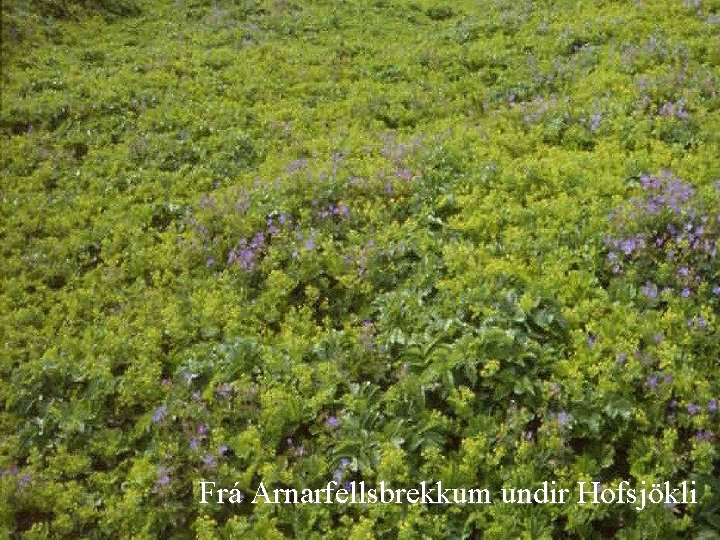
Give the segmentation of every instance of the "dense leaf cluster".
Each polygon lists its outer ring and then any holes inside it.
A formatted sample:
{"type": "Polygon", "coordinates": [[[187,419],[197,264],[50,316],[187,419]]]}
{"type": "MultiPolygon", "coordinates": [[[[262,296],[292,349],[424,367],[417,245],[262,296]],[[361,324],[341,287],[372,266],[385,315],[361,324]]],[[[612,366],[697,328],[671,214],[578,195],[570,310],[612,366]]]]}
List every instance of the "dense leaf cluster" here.
{"type": "Polygon", "coordinates": [[[720,265],[716,250],[720,241],[720,1],[562,2],[201,0],[137,1],[72,2],[4,3],[0,184],[0,525],[12,537],[39,538],[516,538],[713,538],[720,528],[720,362],[720,265]],[[699,501],[696,506],[651,506],[640,513],[626,505],[306,506],[248,504],[261,480],[273,487],[320,488],[331,479],[412,487],[422,480],[460,487],[533,487],[548,479],[571,488],[576,481],[697,481],[699,501]],[[200,478],[245,492],[241,505],[198,505],[200,478]]]}

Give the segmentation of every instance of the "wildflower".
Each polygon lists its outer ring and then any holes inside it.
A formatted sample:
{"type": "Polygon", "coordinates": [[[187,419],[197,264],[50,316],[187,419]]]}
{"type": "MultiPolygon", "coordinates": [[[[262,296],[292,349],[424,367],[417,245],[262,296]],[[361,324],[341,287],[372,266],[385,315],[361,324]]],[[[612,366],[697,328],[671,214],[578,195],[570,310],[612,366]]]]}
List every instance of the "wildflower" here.
{"type": "Polygon", "coordinates": [[[206,261],[206,267],[210,267],[215,265],[216,261],[214,257],[209,257],[206,261]]]}
{"type": "Polygon", "coordinates": [[[207,433],[207,426],[204,424],[200,424],[197,429],[197,433],[201,435],[203,435],[207,433]]]}
{"type": "Polygon", "coordinates": [[[590,128],[592,132],[596,132],[599,127],[601,123],[602,119],[602,115],[598,113],[591,115],[590,124],[590,128]]]}
{"type": "Polygon", "coordinates": [[[194,450],[198,448],[200,444],[200,440],[199,439],[195,437],[191,437],[189,441],[189,444],[190,448],[194,450]]]}
{"type": "Polygon", "coordinates": [[[593,332],[589,332],[587,338],[588,346],[593,347],[596,342],[596,336],[593,332]]]}
{"type": "Polygon", "coordinates": [[[158,477],[155,482],[153,488],[153,492],[157,492],[166,487],[170,484],[170,478],[168,470],[166,467],[161,466],[157,468],[158,477]]]}
{"type": "Polygon", "coordinates": [[[713,432],[705,430],[701,430],[696,433],[695,437],[697,441],[701,442],[708,441],[712,440],[713,436],[713,432]]]}
{"type": "Polygon", "coordinates": [[[657,298],[658,294],[658,290],[657,286],[649,282],[647,282],[642,288],[642,294],[648,298],[653,299],[657,298]]]}
{"type": "Polygon", "coordinates": [[[562,411],[557,413],[555,417],[557,422],[559,426],[564,427],[568,425],[570,423],[571,419],[571,415],[564,411],[562,411]]]}
{"type": "Polygon", "coordinates": [[[226,456],[229,450],[229,448],[227,445],[223,444],[222,444],[218,446],[218,455],[222,457],[226,456]]]}
{"type": "Polygon", "coordinates": [[[657,388],[658,384],[658,380],[657,376],[648,376],[646,383],[648,387],[648,388],[653,389],[657,388]]]}
{"type": "Polygon", "coordinates": [[[709,412],[713,413],[717,412],[718,408],[718,400],[713,398],[708,403],[708,404],[707,408],[709,412]]]}
{"type": "Polygon", "coordinates": [[[663,340],[663,334],[659,332],[653,335],[653,343],[657,345],[661,343],[663,340]]]}
{"type": "Polygon", "coordinates": [[[212,468],[216,467],[217,463],[216,458],[209,454],[205,454],[202,459],[204,466],[208,468],[212,468]]]}
{"type": "Polygon", "coordinates": [[[302,169],[306,168],[309,160],[305,157],[297,159],[290,162],[286,167],[286,172],[291,173],[296,171],[302,169]]]}
{"type": "Polygon", "coordinates": [[[396,173],[396,176],[406,181],[412,179],[413,175],[413,174],[409,169],[405,167],[400,170],[396,173]]]}
{"type": "Polygon", "coordinates": [[[334,416],[330,416],[326,421],[326,426],[331,428],[335,428],[339,426],[340,422],[338,418],[334,416]]]}
{"type": "Polygon", "coordinates": [[[680,294],[682,298],[686,298],[690,297],[692,293],[690,289],[686,287],[687,288],[683,288],[680,294]]]}
{"type": "Polygon", "coordinates": [[[152,418],[153,423],[158,423],[162,421],[165,417],[167,413],[167,407],[164,405],[162,405],[156,409],[152,417],[152,418]]]}
{"type": "Polygon", "coordinates": [[[18,481],[18,486],[21,487],[25,487],[31,483],[31,475],[28,473],[26,473],[22,475],[18,481]]]}
{"type": "Polygon", "coordinates": [[[687,412],[692,416],[693,416],[699,413],[700,409],[700,407],[693,403],[691,403],[687,405],[687,412]]]}

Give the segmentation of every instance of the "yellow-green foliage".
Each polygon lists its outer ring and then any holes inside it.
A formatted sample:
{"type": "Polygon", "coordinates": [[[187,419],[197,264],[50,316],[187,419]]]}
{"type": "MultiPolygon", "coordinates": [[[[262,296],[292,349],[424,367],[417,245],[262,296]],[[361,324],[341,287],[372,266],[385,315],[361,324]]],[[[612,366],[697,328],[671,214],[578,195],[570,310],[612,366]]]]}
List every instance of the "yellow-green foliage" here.
{"type": "Polygon", "coordinates": [[[25,538],[713,538],[719,529],[720,261],[712,251],[720,236],[720,4],[717,0],[576,1],[424,0],[126,0],[29,2],[7,0],[3,3],[0,203],[0,533],[25,538]],[[388,482],[399,489],[424,481],[498,490],[543,482],[696,480],[699,505],[638,511],[624,505],[304,506],[249,504],[261,480],[271,487],[321,488],[334,476],[342,481],[388,482]],[[242,505],[198,505],[200,478],[231,488],[236,482],[247,498],[242,505]]]}

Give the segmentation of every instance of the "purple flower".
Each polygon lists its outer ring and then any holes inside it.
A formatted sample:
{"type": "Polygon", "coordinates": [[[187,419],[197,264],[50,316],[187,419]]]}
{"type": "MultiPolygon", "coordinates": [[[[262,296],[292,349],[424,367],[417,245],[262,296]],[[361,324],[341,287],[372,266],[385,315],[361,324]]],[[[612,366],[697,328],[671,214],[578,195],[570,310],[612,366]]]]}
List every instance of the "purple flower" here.
{"type": "Polygon", "coordinates": [[[642,288],[642,294],[648,298],[653,299],[657,298],[658,294],[658,290],[657,286],[649,282],[647,282],[642,288]]]}
{"type": "Polygon", "coordinates": [[[598,113],[591,115],[590,124],[590,128],[592,132],[595,132],[599,127],[601,123],[602,119],[602,115],[598,113]]]}
{"type": "Polygon", "coordinates": [[[695,437],[697,441],[701,442],[708,441],[712,440],[713,436],[713,432],[705,430],[701,430],[696,433],[695,437]]]}
{"type": "Polygon", "coordinates": [[[558,412],[555,416],[556,420],[559,425],[559,426],[564,427],[568,425],[571,420],[571,415],[564,411],[560,411],[562,412],[558,412]]]}
{"type": "Polygon", "coordinates": [[[714,285],[712,289],[712,293],[717,296],[720,296],[720,285],[714,285]]]}
{"type": "Polygon", "coordinates": [[[693,416],[699,413],[700,409],[700,407],[693,403],[691,403],[687,405],[687,412],[692,416],[693,416]]]}
{"type": "Polygon", "coordinates": [[[25,487],[31,483],[31,475],[28,473],[26,473],[22,475],[18,481],[18,486],[21,487],[25,487]]]}
{"type": "Polygon", "coordinates": [[[718,400],[713,398],[708,403],[708,404],[707,408],[709,412],[713,413],[717,412],[718,408],[718,400]]]}
{"type": "Polygon", "coordinates": [[[657,388],[658,384],[658,377],[653,375],[648,377],[646,383],[648,387],[648,388],[653,389],[657,388]]]}
{"type": "Polygon", "coordinates": [[[686,287],[681,292],[681,296],[682,298],[686,298],[690,297],[692,293],[690,289],[686,287]]]}
{"type": "Polygon", "coordinates": [[[191,439],[190,437],[189,444],[190,448],[194,450],[198,448],[200,444],[200,440],[198,438],[194,437],[192,437],[191,439]]]}
{"type": "Polygon", "coordinates": [[[164,405],[162,405],[156,409],[152,417],[152,418],[153,423],[158,423],[162,421],[165,417],[167,413],[167,407],[164,405]]]}
{"type": "Polygon", "coordinates": [[[589,332],[588,334],[587,341],[589,346],[592,347],[596,342],[596,336],[593,332],[589,332]]]}
{"type": "Polygon", "coordinates": [[[209,267],[214,266],[216,262],[215,258],[213,257],[209,257],[206,262],[206,266],[209,267]]]}
{"type": "Polygon", "coordinates": [[[340,422],[338,418],[334,416],[330,416],[326,421],[326,426],[331,428],[335,428],[339,426],[340,422]]]}
{"type": "Polygon", "coordinates": [[[203,456],[202,460],[205,467],[210,468],[215,468],[217,464],[216,458],[209,454],[207,454],[203,456]]]}
{"type": "Polygon", "coordinates": [[[197,429],[197,433],[201,435],[203,435],[207,433],[207,426],[204,424],[200,424],[197,429]]]}
{"type": "Polygon", "coordinates": [[[333,474],[333,479],[338,482],[340,482],[342,479],[344,475],[344,471],[341,469],[337,469],[333,474]]]}
{"type": "Polygon", "coordinates": [[[253,249],[261,248],[265,241],[265,235],[261,232],[257,232],[253,237],[250,243],[250,248],[253,249]]]}
{"type": "Polygon", "coordinates": [[[621,364],[625,363],[627,359],[627,355],[624,353],[619,353],[616,357],[616,362],[621,364]]]}
{"type": "Polygon", "coordinates": [[[661,343],[663,340],[663,334],[658,332],[653,335],[653,343],[657,345],[661,343]]]}
{"type": "Polygon", "coordinates": [[[673,380],[673,377],[670,375],[666,375],[668,374],[664,375],[663,380],[666,384],[670,384],[673,380]]]}
{"type": "Polygon", "coordinates": [[[308,162],[307,158],[303,157],[292,161],[286,166],[286,172],[291,173],[296,171],[307,167],[308,162]]]}
{"type": "Polygon", "coordinates": [[[229,448],[227,445],[223,444],[222,444],[218,446],[218,455],[222,457],[226,456],[229,450],[229,448]]]}
{"type": "Polygon", "coordinates": [[[409,169],[405,167],[397,172],[396,175],[400,178],[407,181],[408,180],[412,179],[413,175],[413,174],[409,169]]]}
{"type": "Polygon", "coordinates": [[[153,492],[157,492],[166,487],[170,484],[170,478],[168,468],[161,466],[157,468],[158,477],[154,483],[153,492]]]}

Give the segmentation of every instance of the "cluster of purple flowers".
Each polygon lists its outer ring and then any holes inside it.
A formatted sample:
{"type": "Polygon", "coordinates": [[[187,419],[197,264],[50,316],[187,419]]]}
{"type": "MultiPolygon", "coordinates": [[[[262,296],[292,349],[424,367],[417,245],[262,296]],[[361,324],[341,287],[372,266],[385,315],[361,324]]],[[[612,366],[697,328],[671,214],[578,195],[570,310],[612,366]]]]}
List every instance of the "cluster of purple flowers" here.
{"type": "Polygon", "coordinates": [[[342,481],[350,464],[350,462],[346,457],[340,460],[338,468],[334,471],[333,475],[333,479],[338,482],[342,481]]]}
{"type": "Polygon", "coordinates": [[[158,478],[155,481],[153,488],[153,492],[156,493],[160,492],[167,488],[170,485],[171,481],[168,468],[160,465],[157,469],[158,478]]]}
{"type": "MultiPolygon", "coordinates": [[[[720,236],[720,217],[704,211],[692,185],[675,177],[667,171],[657,176],[645,175],[641,177],[640,182],[643,192],[641,196],[631,200],[627,206],[613,213],[611,219],[618,228],[618,236],[606,236],[605,245],[608,250],[607,259],[614,274],[621,274],[628,270],[634,270],[636,278],[643,279],[641,294],[652,301],[662,294],[676,292],[682,298],[692,298],[712,274],[707,267],[716,263],[717,243],[720,236]],[[658,265],[662,260],[676,270],[670,275],[659,276],[657,271],[658,265]]],[[[711,291],[720,293],[720,284],[708,284],[711,291]]]]}
{"type": "Polygon", "coordinates": [[[658,114],[661,116],[675,118],[682,120],[689,120],[690,116],[685,107],[685,100],[680,100],[676,102],[671,102],[669,101],[663,104],[659,109],[658,114]]]}
{"type": "Polygon", "coordinates": [[[228,251],[227,265],[236,265],[248,272],[254,270],[259,260],[267,249],[270,239],[280,234],[283,228],[287,228],[292,226],[292,219],[290,214],[282,213],[277,216],[268,216],[266,219],[266,227],[264,231],[260,231],[256,233],[249,239],[244,237],[240,239],[237,245],[228,251]]]}
{"type": "Polygon", "coordinates": [[[672,375],[660,373],[658,374],[649,375],[646,381],[646,384],[649,389],[653,390],[657,388],[660,381],[664,382],[666,384],[671,384],[673,380],[672,375]]]}
{"type": "Polygon", "coordinates": [[[343,203],[336,204],[330,204],[323,208],[318,211],[317,214],[318,219],[323,220],[333,217],[341,219],[344,219],[348,217],[350,213],[349,207],[343,203]]]}

